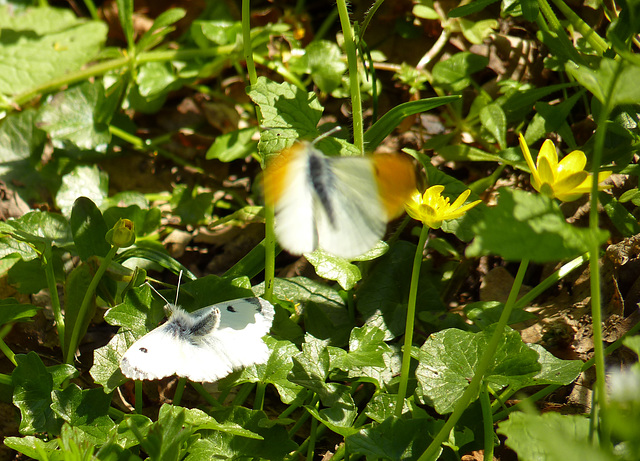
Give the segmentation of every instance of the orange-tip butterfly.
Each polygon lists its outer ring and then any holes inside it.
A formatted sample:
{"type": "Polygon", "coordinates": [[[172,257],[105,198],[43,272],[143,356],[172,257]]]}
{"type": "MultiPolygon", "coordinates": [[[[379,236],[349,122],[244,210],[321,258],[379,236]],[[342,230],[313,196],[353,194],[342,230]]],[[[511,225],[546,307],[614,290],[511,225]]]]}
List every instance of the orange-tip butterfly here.
{"type": "Polygon", "coordinates": [[[384,236],[387,222],[402,214],[404,203],[415,189],[415,171],[412,163],[406,156],[390,154],[378,154],[367,156],[339,157],[327,157],[310,142],[298,142],[273,159],[264,172],[264,191],[266,203],[275,206],[275,233],[282,247],[293,254],[309,253],[319,248],[339,257],[354,258],[370,250],[384,236]]]}

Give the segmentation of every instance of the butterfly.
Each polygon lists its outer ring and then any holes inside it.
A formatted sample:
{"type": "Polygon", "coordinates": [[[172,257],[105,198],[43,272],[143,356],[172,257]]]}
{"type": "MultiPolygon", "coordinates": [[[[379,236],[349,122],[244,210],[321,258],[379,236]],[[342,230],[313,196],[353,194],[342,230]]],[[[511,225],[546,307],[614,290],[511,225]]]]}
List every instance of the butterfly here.
{"type": "Polygon", "coordinates": [[[320,248],[334,255],[348,259],[356,257],[370,250],[384,236],[387,222],[399,216],[403,212],[404,203],[416,188],[414,166],[406,156],[392,154],[346,157],[327,157],[310,142],[298,142],[278,155],[265,169],[263,178],[265,202],[275,208],[275,234],[281,246],[292,254],[308,253],[320,248]]]}
{"type": "Polygon", "coordinates": [[[255,364],[265,363],[269,357],[269,349],[261,338],[269,332],[274,316],[274,308],[272,304],[261,298],[252,297],[232,300],[205,307],[190,313],[173,303],[167,303],[165,307],[170,313],[169,319],[162,325],[156,328],[139,339],[126,351],[120,362],[120,369],[126,377],[138,380],[153,380],[175,375],[197,382],[214,382],[226,376],[235,370],[255,364]]]}

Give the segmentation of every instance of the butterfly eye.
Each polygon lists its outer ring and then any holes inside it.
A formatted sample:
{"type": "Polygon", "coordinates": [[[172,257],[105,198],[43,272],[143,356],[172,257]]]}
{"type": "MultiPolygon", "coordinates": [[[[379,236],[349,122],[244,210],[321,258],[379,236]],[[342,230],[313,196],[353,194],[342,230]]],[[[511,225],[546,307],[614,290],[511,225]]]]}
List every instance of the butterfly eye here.
{"type": "Polygon", "coordinates": [[[143,347],[139,348],[140,351],[144,353],[147,353],[148,352],[147,348],[143,347]]]}

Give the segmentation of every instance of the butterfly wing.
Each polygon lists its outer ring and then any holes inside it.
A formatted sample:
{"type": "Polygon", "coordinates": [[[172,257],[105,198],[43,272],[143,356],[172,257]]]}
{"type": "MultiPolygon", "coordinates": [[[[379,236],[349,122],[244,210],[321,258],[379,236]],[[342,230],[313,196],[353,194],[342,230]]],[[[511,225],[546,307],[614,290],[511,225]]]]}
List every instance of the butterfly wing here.
{"type": "Polygon", "coordinates": [[[170,326],[168,322],[139,338],[125,353],[120,362],[120,368],[126,377],[137,380],[149,380],[160,379],[175,374],[182,355],[182,348],[183,344],[180,339],[169,333],[170,326]]]}
{"type": "Polygon", "coordinates": [[[275,232],[279,242],[286,250],[293,254],[300,254],[316,250],[318,239],[313,212],[313,190],[310,183],[308,171],[309,143],[298,143],[285,150],[271,162],[264,172],[264,190],[265,200],[267,204],[274,206],[276,218],[275,223],[275,232]]]}
{"type": "Polygon", "coordinates": [[[214,305],[221,310],[221,320],[219,326],[206,337],[209,349],[215,352],[208,361],[214,369],[218,361],[227,364],[233,369],[238,369],[252,365],[266,362],[269,357],[269,349],[261,338],[269,332],[274,316],[274,308],[269,302],[260,298],[246,298],[228,301],[214,305]]]}

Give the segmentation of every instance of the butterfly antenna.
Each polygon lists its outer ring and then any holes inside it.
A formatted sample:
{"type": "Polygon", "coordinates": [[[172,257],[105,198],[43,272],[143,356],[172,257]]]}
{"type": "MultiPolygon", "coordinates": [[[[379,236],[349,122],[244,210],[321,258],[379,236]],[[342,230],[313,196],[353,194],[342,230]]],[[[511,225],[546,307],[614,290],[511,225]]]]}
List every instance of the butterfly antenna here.
{"type": "Polygon", "coordinates": [[[337,132],[341,131],[343,129],[339,126],[337,126],[320,135],[311,142],[311,145],[315,145],[318,142],[328,137],[337,132]]]}
{"type": "Polygon", "coordinates": [[[170,304],[166,298],[159,292],[147,281],[146,280],[146,285],[150,287],[153,292],[154,292],[168,305],[170,304]]]}
{"type": "Polygon", "coordinates": [[[179,289],[183,272],[181,269],[180,271],[177,286],[176,292],[175,303],[173,303],[177,306],[178,305],[178,301],[179,289]]]}

